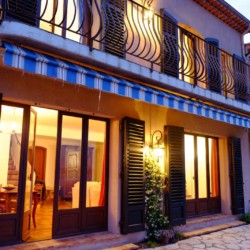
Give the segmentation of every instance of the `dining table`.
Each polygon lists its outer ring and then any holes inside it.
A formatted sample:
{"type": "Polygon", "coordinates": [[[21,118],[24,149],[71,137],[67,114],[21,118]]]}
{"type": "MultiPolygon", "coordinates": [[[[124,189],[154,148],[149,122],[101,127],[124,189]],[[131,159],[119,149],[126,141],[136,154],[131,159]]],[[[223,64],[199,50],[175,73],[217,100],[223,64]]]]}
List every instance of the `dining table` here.
{"type": "MultiPolygon", "coordinates": [[[[10,190],[7,190],[2,187],[1,189],[0,187],[0,198],[2,198],[6,200],[6,213],[15,213],[16,211],[16,206],[14,211],[13,208],[11,205],[11,201],[14,199],[17,205],[18,190],[17,186],[10,190]]],[[[32,217],[34,227],[36,228],[36,221],[35,217],[38,201],[37,195],[37,191],[35,190],[33,190],[32,196],[33,200],[32,217]]]]}
{"type": "Polygon", "coordinates": [[[0,198],[2,198],[6,200],[6,212],[9,213],[17,212],[15,211],[14,211],[11,205],[11,200],[15,200],[17,201],[18,188],[16,187],[12,188],[14,189],[8,190],[7,190],[2,187],[1,189],[0,187],[0,198]]]}

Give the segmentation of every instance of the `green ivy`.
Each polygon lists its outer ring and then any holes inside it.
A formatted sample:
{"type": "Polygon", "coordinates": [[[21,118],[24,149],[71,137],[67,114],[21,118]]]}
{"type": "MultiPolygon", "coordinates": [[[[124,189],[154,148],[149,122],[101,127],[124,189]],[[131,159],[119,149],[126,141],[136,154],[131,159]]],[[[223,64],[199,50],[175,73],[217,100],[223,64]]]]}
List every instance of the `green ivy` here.
{"type": "Polygon", "coordinates": [[[163,182],[164,175],[161,171],[158,161],[151,152],[145,158],[145,177],[146,175],[145,184],[145,188],[146,218],[146,240],[157,241],[161,240],[163,230],[169,227],[169,222],[166,216],[164,215],[162,205],[163,198],[162,193],[164,187],[163,182]]]}
{"type": "Polygon", "coordinates": [[[243,214],[241,217],[241,220],[247,223],[248,224],[250,224],[250,214],[249,213],[245,213],[247,214],[243,214]]]}

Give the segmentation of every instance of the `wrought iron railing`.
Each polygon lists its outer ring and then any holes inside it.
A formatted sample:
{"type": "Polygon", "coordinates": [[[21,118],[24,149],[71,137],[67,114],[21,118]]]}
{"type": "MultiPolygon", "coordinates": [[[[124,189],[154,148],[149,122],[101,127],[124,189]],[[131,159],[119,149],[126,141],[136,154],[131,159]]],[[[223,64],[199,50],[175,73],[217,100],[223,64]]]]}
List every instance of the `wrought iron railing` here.
{"type": "Polygon", "coordinates": [[[194,86],[199,86],[222,94],[228,97],[245,101],[249,99],[250,95],[250,66],[238,57],[233,56],[218,48],[217,40],[205,40],[177,25],[162,11],[160,14],[152,11],[151,9],[131,0],[34,0],[0,0],[2,7],[2,13],[3,19],[15,19],[38,27],[66,38],[71,39],[89,46],[92,49],[99,49],[137,63],[165,73],[188,82],[194,86]]]}

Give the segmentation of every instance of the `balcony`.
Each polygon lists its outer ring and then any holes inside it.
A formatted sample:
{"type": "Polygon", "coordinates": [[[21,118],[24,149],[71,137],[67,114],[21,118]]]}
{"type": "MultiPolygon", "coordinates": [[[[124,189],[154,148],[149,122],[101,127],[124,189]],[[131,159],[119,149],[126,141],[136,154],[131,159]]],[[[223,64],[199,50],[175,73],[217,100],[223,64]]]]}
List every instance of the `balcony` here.
{"type": "Polygon", "coordinates": [[[70,39],[88,46],[90,50],[101,50],[127,60],[179,79],[189,83],[194,87],[197,86],[217,93],[226,97],[242,101],[248,101],[250,94],[250,65],[246,64],[241,58],[229,54],[225,51],[219,48],[216,39],[205,40],[200,35],[194,34],[177,25],[165,14],[163,9],[160,13],[154,12],[151,8],[129,0],[107,0],[95,1],[87,0],[69,0],[65,1],[47,0],[0,0],[2,8],[0,15],[3,20],[14,20],[34,26],[65,38],[70,39]]]}

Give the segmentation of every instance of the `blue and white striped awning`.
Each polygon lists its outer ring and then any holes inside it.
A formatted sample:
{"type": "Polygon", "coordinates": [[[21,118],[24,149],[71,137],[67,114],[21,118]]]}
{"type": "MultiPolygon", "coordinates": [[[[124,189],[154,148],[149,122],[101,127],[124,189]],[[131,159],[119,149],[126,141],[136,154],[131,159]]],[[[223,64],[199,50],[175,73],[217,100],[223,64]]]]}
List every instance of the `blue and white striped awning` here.
{"type": "Polygon", "coordinates": [[[24,70],[32,73],[54,78],[61,79],[70,83],[82,85],[90,88],[108,92],[137,100],[170,108],[189,113],[223,122],[248,128],[250,128],[250,118],[215,107],[188,99],[153,88],[154,87],[146,87],[136,83],[132,82],[100,72],[81,66],[46,55],[39,53],[4,42],[2,45],[6,50],[4,56],[4,65],[24,70]]]}

